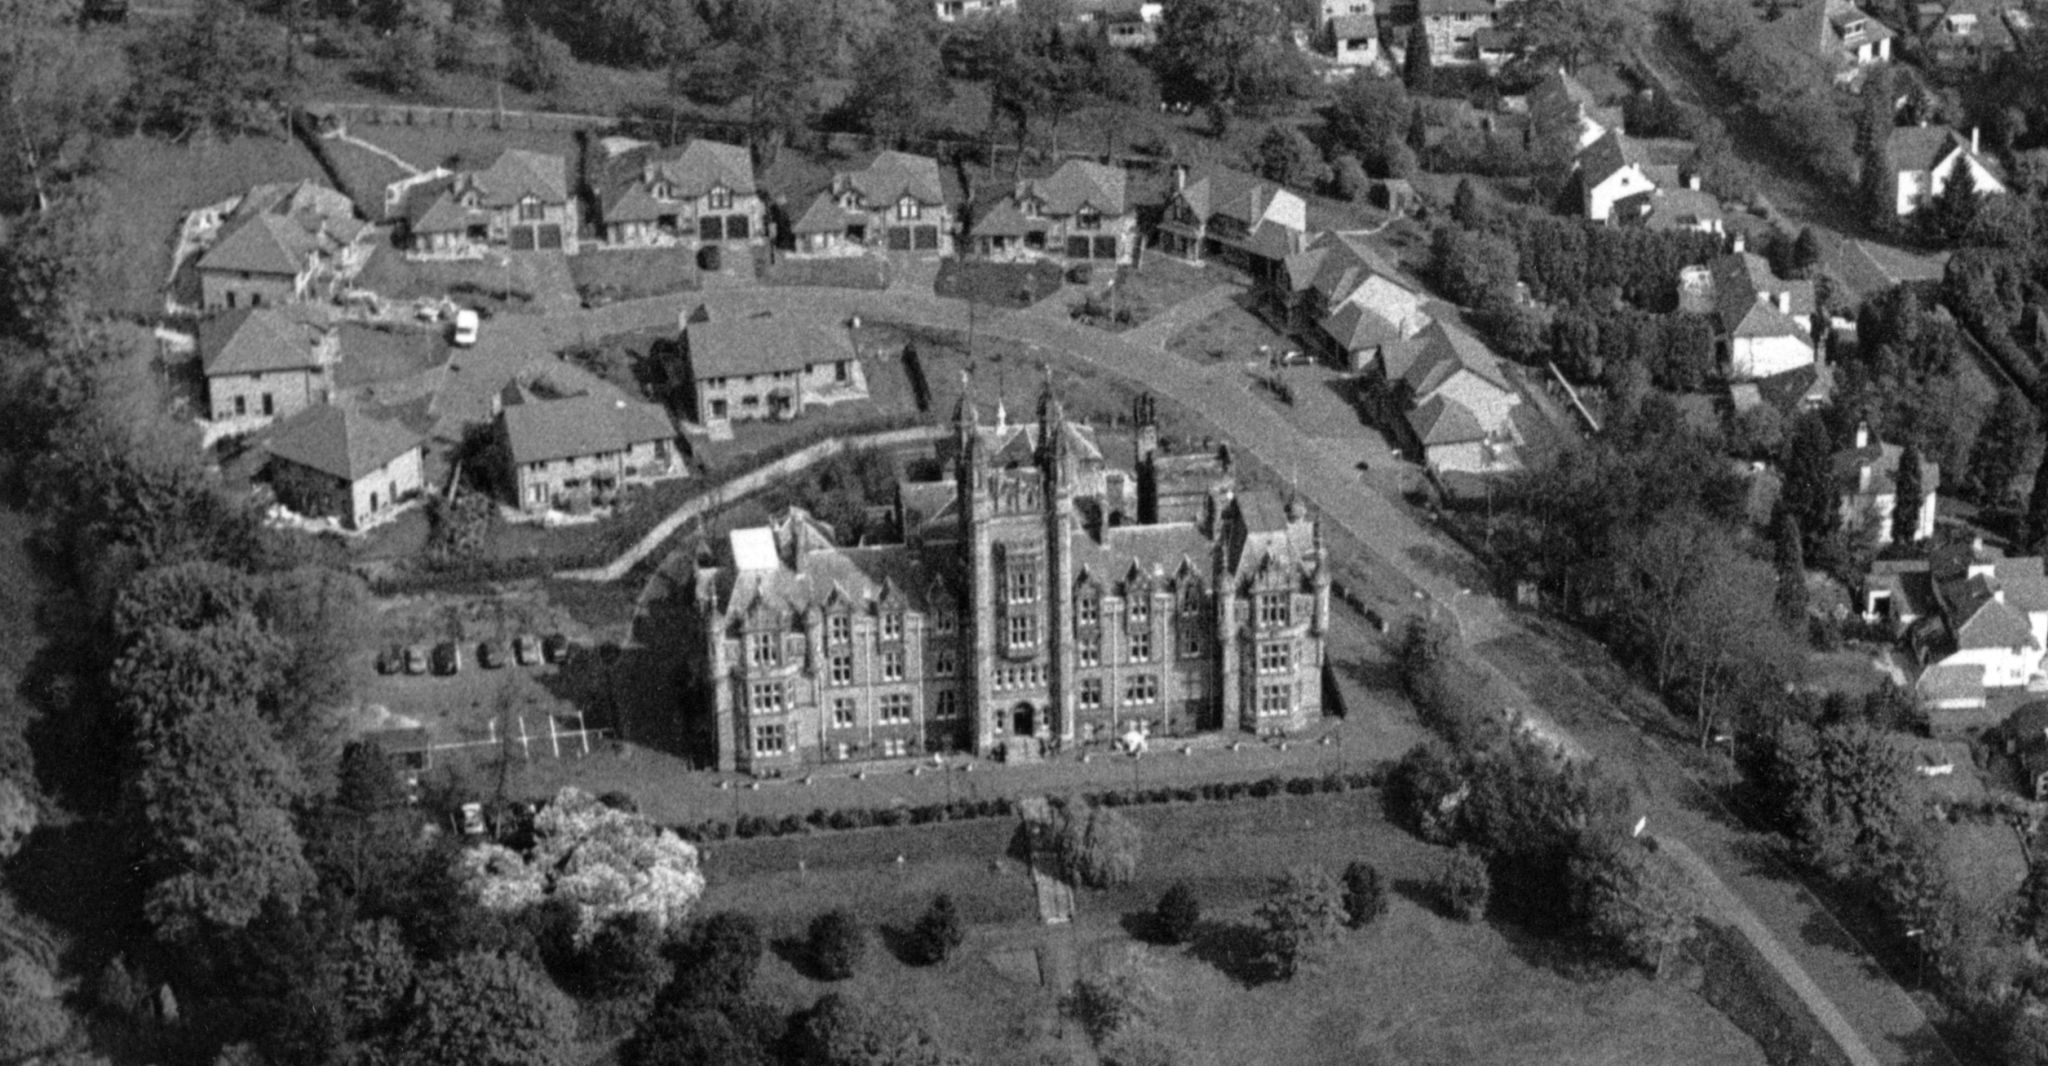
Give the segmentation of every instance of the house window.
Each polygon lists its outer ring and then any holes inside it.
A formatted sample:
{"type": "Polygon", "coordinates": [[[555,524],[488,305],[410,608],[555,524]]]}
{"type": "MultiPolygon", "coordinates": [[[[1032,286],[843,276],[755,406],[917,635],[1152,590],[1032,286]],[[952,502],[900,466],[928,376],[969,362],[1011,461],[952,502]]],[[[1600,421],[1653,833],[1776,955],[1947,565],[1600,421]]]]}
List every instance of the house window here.
{"type": "Polygon", "coordinates": [[[1039,574],[1035,568],[1027,567],[1018,567],[1010,570],[1007,575],[1006,586],[1008,601],[1014,603],[1036,602],[1039,597],[1039,574]]]}
{"type": "Polygon", "coordinates": [[[1268,716],[1286,714],[1291,708],[1291,687],[1285,683],[1260,685],[1257,712],[1260,716],[1268,716]]]}
{"type": "Polygon", "coordinates": [[[1100,213],[1090,209],[1083,209],[1076,215],[1075,224],[1077,229],[1086,230],[1095,230],[1100,228],[1102,219],[1100,213]]]}
{"type": "Polygon", "coordinates": [[[1100,657],[1101,637],[1097,635],[1091,634],[1077,640],[1077,657],[1081,666],[1094,666],[1099,665],[1100,657]]]}
{"type": "Polygon", "coordinates": [[[234,399],[233,407],[235,416],[241,416],[247,414],[247,397],[238,395],[234,399]]]}
{"type": "Polygon", "coordinates": [[[1152,675],[1137,675],[1126,679],[1123,696],[1123,703],[1130,705],[1150,704],[1157,702],[1159,693],[1159,679],[1152,675]]]}
{"type": "Polygon", "coordinates": [[[729,210],[732,205],[732,194],[729,189],[719,186],[710,190],[708,197],[709,207],[713,210],[729,210]]]}
{"type": "Polygon", "coordinates": [[[1140,592],[1131,595],[1128,607],[1128,615],[1129,625],[1136,627],[1149,624],[1151,616],[1151,606],[1149,594],[1140,592]]]}
{"type": "Polygon", "coordinates": [[[1291,646],[1278,641],[1259,645],[1257,660],[1257,668],[1260,673],[1286,672],[1292,665],[1291,646]]]}
{"type": "Polygon", "coordinates": [[[754,727],[753,752],[757,755],[778,755],[784,752],[786,745],[786,727],[780,723],[758,725],[754,727]]]}
{"type": "Polygon", "coordinates": [[[832,726],[839,729],[854,728],[857,724],[857,701],[852,698],[836,698],[832,704],[832,726]]]}
{"type": "Polygon", "coordinates": [[[903,737],[884,738],[880,743],[881,754],[885,757],[902,757],[909,753],[908,743],[903,737]]]}
{"type": "Polygon", "coordinates": [[[1276,628],[1288,626],[1291,620],[1291,594],[1284,592],[1260,594],[1258,602],[1258,621],[1261,628],[1276,628]]]}
{"type": "Polygon", "coordinates": [[[1132,630],[1129,634],[1129,661],[1134,662],[1150,662],[1152,655],[1152,632],[1147,628],[1132,630]]]}
{"type": "Polygon", "coordinates": [[[828,617],[827,630],[827,639],[830,644],[840,646],[850,643],[852,639],[852,624],[850,616],[843,614],[836,614],[828,617]]]}
{"type": "Polygon", "coordinates": [[[957,691],[950,689],[945,689],[937,692],[934,697],[933,716],[940,719],[949,719],[956,718],[959,713],[959,696],[957,691]]]}
{"type": "Polygon", "coordinates": [[[885,725],[905,724],[911,720],[911,698],[909,694],[898,693],[881,696],[878,708],[878,723],[885,725]]]}
{"type": "Polygon", "coordinates": [[[1036,619],[1030,615],[1011,615],[1006,620],[1007,645],[1012,649],[1033,647],[1037,642],[1036,619]]]}
{"type": "Polygon", "coordinates": [[[753,684],[750,689],[750,709],[754,714],[780,714],[786,709],[785,689],[781,682],[763,682],[753,684]]]}
{"type": "Polygon", "coordinates": [[[838,653],[831,655],[829,663],[829,683],[834,686],[852,685],[854,678],[854,665],[852,653],[838,653]]]}
{"type": "Polygon", "coordinates": [[[904,621],[902,613],[896,612],[888,612],[881,615],[880,620],[880,639],[887,641],[902,641],[904,621]]]}
{"type": "Polygon", "coordinates": [[[1103,681],[1099,678],[1081,679],[1077,697],[1077,705],[1083,709],[1098,709],[1102,706],[1103,694],[1103,681]]]}
{"type": "Polygon", "coordinates": [[[781,658],[781,644],[778,633],[754,633],[749,635],[749,664],[756,667],[770,667],[779,665],[781,658]]]}
{"type": "Polygon", "coordinates": [[[947,647],[933,648],[933,676],[944,678],[953,677],[957,670],[956,654],[953,648],[947,647]]]}
{"type": "Polygon", "coordinates": [[[1184,615],[1179,630],[1179,647],[1181,658],[1200,658],[1206,653],[1206,645],[1202,629],[1197,625],[1191,625],[1184,615]]]}
{"type": "Polygon", "coordinates": [[[1077,603],[1077,625],[1084,627],[1093,627],[1099,625],[1100,619],[1100,601],[1092,595],[1084,593],[1077,603]]]}
{"type": "Polygon", "coordinates": [[[529,222],[542,220],[544,216],[544,207],[537,199],[529,198],[520,202],[518,210],[519,220],[529,222]]]}
{"type": "Polygon", "coordinates": [[[957,618],[952,612],[942,610],[933,615],[933,630],[936,635],[953,635],[957,629],[957,618]]]}
{"type": "Polygon", "coordinates": [[[903,679],[905,668],[905,653],[900,649],[883,652],[882,657],[882,678],[887,681],[899,681],[903,679]]]}
{"type": "Polygon", "coordinates": [[[917,200],[912,197],[906,196],[898,201],[896,216],[899,220],[914,220],[920,217],[921,207],[917,200]]]}

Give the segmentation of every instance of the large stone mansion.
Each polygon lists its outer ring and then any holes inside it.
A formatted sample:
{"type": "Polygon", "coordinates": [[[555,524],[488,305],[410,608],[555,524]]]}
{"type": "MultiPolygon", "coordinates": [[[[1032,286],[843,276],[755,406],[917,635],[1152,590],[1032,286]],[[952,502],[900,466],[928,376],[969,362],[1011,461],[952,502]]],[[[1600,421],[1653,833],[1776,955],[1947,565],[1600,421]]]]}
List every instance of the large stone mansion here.
{"type": "Polygon", "coordinates": [[[1261,735],[1297,731],[1320,718],[1330,570],[1317,524],[1301,506],[1235,487],[1228,452],[1163,455],[1149,399],[1138,402],[1136,477],[1109,465],[1091,428],[1069,420],[1049,381],[1034,422],[1010,423],[999,406],[991,422],[964,397],[938,454],[952,481],[900,482],[896,510],[901,543],[840,547],[829,529],[796,508],[764,527],[733,531],[724,557],[699,564],[689,611],[690,681],[685,699],[694,726],[711,734],[720,771],[776,772],[825,761],[878,759],[957,751],[1014,759],[1116,739],[1135,729],[1155,736],[1230,731],[1261,735]]]}

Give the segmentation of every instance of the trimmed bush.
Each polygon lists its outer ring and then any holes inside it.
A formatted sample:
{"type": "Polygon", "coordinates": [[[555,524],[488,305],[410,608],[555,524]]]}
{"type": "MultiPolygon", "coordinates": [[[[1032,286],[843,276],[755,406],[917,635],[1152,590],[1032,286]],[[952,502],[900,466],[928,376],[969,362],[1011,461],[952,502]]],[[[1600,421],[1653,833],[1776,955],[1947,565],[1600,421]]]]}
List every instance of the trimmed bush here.
{"type": "Polygon", "coordinates": [[[842,980],[853,976],[863,959],[867,944],[866,933],[855,917],[843,908],[835,908],[817,915],[810,924],[808,932],[808,949],[811,961],[819,976],[828,980],[842,980]]]}
{"type": "Polygon", "coordinates": [[[1385,883],[1374,866],[1361,861],[1354,861],[1347,866],[1342,876],[1343,904],[1348,925],[1354,928],[1363,928],[1384,915],[1389,906],[1385,883]]]}
{"type": "Polygon", "coordinates": [[[1098,888],[1128,883],[1134,878],[1142,848],[1142,836],[1137,827],[1120,813],[1105,807],[1069,804],[1057,813],[1053,835],[1056,852],[1062,875],[1072,883],[1098,888]]]}
{"type": "Polygon", "coordinates": [[[1490,875],[1485,862],[1477,853],[1461,847],[1449,856],[1437,875],[1433,885],[1437,897],[1449,916],[1468,922],[1476,921],[1483,917],[1491,892],[1490,875]]]}
{"type": "Polygon", "coordinates": [[[1191,888],[1184,882],[1175,882],[1160,898],[1155,908],[1154,917],[1159,936],[1165,943],[1182,944],[1191,939],[1201,919],[1200,905],[1191,888]]]}
{"type": "Polygon", "coordinates": [[[965,939],[964,926],[949,895],[941,893],[935,897],[931,904],[913,927],[907,945],[911,961],[929,965],[944,962],[965,939]]]}

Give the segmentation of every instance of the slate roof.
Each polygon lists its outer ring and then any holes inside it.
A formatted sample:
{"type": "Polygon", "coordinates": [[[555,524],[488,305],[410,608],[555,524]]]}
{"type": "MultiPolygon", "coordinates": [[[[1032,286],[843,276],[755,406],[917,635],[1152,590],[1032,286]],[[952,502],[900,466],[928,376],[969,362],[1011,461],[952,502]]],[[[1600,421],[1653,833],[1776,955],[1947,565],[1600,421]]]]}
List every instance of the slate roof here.
{"type": "Polygon", "coordinates": [[[656,185],[667,184],[671,193],[669,200],[696,200],[720,186],[739,196],[758,192],[751,156],[744,147],[696,138],[665,156],[654,145],[640,144],[628,148],[604,165],[604,189],[599,200],[605,222],[651,222],[675,209],[651,194],[656,185]]]}
{"type": "Polygon", "coordinates": [[[1808,332],[1792,316],[1811,316],[1814,308],[1813,282],[1778,279],[1771,271],[1767,260],[1754,253],[1742,252],[1723,256],[1711,265],[1716,313],[1724,330],[1735,337],[1788,336],[1809,337],[1808,332]],[[1759,294],[1775,294],[1780,292],[1789,294],[1789,312],[1779,312],[1774,300],[1759,299],[1759,294]]]}
{"type": "Polygon", "coordinates": [[[1589,187],[1597,185],[1622,170],[1631,167],[1642,169],[1652,165],[1650,158],[1640,144],[1617,129],[1611,129],[1582,150],[1578,158],[1583,180],[1589,187]]]}
{"type": "Polygon", "coordinates": [[[1653,230],[1696,229],[1702,224],[1723,221],[1725,215],[1718,200],[1706,191],[1680,187],[1662,187],[1625,197],[1614,205],[1616,217],[1625,223],[1638,224],[1653,230]]]}
{"type": "Polygon", "coordinates": [[[819,193],[802,215],[792,224],[792,232],[797,235],[832,233],[843,233],[851,221],[851,216],[841,208],[830,191],[819,193]]]}
{"type": "Polygon", "coordinates": [[[1040,200],[1043,213],[1060,217],[1076,214],[1084,207],[1091,207],[1104,216],[1120,216],[1128,211],[1126,195],[1127,175],[1123,169],[1083,160],[1068,160],[1050,175],[1042,178],[1030,178],[1018,183],[1013,199],[1020,203],[1034,196],[1040,200]]]}
{"type": "Polygon", "coordinates": [[[1417,437],[1425,447],[1486,440],[1487,433],[1473,413],[1463,405],[1442,396],[1433,396],[1409,414],[1409,421],[1417,437]]]}
{"type": "Polygon", "coordinates": [[[1965,700],[1982,700],[1984,696],[1984,665],[1980,663],[1936,663],[1925,668],[1915,686],[1919,698],[1929,702],[1965,700]]]}
{"type": "Polygon", "coordinates": [[[530,195],[543,203],[566,203],[570,196],[567,162],[563,157],[521,149],[507,149],[486,169],[465,176],[480,193],[485,206],[498,207],[512,206],[530,195]]]}
{"type": "Polygon", "coordinates": [[[1330,31],[1333,38],[1341,41],[1362,38],[1378,38],[1377,19],[1370,14],[1349,14],[1335,17],[1330,22],[1330,31]]]}
{"type": "Polygon", "coordinates": [[[292,305],[278,308],[248,308],[225,311],[200,322],[197,343],[206,377],[316,368],[323,366],[320,342],[333,328],[325,312],[311,305],[292,305]]]}
{"type": "Polygon", "coordinates": [[[1349,352],[1416,335],[1431,322],[1420,296],[1381,276],[1373,275],[1354,288],[1342,304],[1318,325],[1331,339],[1349,352]]]}
{"type": "Polygon", "coordinates": [[[619,452],[642,442],[673,439],[677,432],[666,410],[659,405],[607,398],[587,394],[552,400],[531,399],[504,407],[501,417],[513,461],[520,464],[619,452]]]}
{"type": "Polygon", "coordinates": [[[352,242],[365,231],[365,224],[355,217],[349,199],[334,190],[304,182],[254,186],[222,223],[222,233],[197,262],[199,269],[268,274],[295,275],[303,271],[314,253],[352,242]]]}
{"type": "Polygon", "coordinates": [[[1184,188],[1179,190],[1179,199],[1199,218],[1205,220],[1219,215],[1240,221],[1249,228],[1265,218],[1274,201],[1282,197],[1298,197],[1293,193],[1273,183],[1247,173],[1227,168],[1213,167],[1189,173],[1184,188]]]}
{"type": "Polygon", "coordinates": [[[1006,196],[991,206],[973,222],[972,231],[975,236],[1002,237],[1018,237],[1048,228],[1049,222],[1044,219],[1032,219],[1023,214],[1014,197],[1006,196]]]}
{"type": "Polygon", "coordinates": [[[1406,344],[1385,346],[1383,353],[1389,378],[1405,381],[1414,397],[1425,399],[1460,370],[1468,371],[1504,391],[1511,391],[1511,386],[1500,367],[1498,357],[1470,335],[1439,322],[1432,322],[1406,344]]]}
{"type": "Polygon", "coordinates": [[[906,195],[925,205],[940,205],[946,201],[938,163],[934,158],[890,150],[881,152],[863,170],[843,172],[835,175],[834,190],[839,191],[850,188],[870,207],[893,205],[906,195]]]}
{"type": "Polygon", "coordinates": [[[413,233],[435,233],[462,232],[474,225],[488,224],[488,216],[483,210],[466,208],[444,190],[439,195],[414,201],[420,208],[410,219],[408,227],[413,233]]]}
{"type": "MultiPolygon", "coordinates": [[[[1897,469],[1903,454],[1902,446],[1882,442],[1873,437],[1870,444],[1862,448],[1850,448],[1836,453],[1831,460],[1834,479],[1842,492],[1877,495],[1896,492],[1897,469]],[[1861,491],[1857,489],[1860,471],[1866,467],[1871,469],[1870,489],[1861,491]]],[[[1933,491],[1939,484],[1939,465],[1923,459],[1921,477],[1922,491],[1933,491]]]]}
{"type": "Polygon", "coordinates": [[[424,437],[396,422],[377,419],[345,407],[322,404],[305,409],[280,423],[265,446],[272,456],[351,482],[379,469],[405,453],[420,447],[424,437]]]}
{"type": "Polygon", "coordinates": [[[688,322],[684,328],[684,347],[690,375],[696,381],[801,370],[812,365],[858,359],[848,328],[829,316],[788,312],[765,312],[743,317],[722,317],[688,322]]]}
{"type": "Polygon", "coordinates": [[[751,155],[745,147],[695,138],[673,157],[655,160],[652,165],[656,178],[669,182],[682,197],[693,198],[707,194],[715,188],[722,187],[739,194],[750,194],[757,191],[751,155]]]}
{"type": "Polygon", "coordinates": [[[1900,126],[1893,130],[1887,140],[1887,154],[1894,173],[1900,173],[1931,170],[1956,151],[1961,151],[1986,171],[1994,175],[2001,175],[2001,169],[1995,161],[1980,153],[1971,152],[1968,138],[1946,125],[1900,126]]]}
{"type": "Polygon", "coordinates": [[[1422,18],[1460,16],[1473,16],[1494,13],[1495,7],[1492,0],[1417,0],[1417,15],[1422,18]]]}
{"type": "Polygon", "coordinates": [[[1830,274],[1841,280],[1852,293],[1858,296],[1873,295],[1900,283],[1928,283],[1940,281],[1944,276],[1948,252],[1922,254],[1859,239],[1845,239],[1836,244],[1827,264],[1830,274]]]}

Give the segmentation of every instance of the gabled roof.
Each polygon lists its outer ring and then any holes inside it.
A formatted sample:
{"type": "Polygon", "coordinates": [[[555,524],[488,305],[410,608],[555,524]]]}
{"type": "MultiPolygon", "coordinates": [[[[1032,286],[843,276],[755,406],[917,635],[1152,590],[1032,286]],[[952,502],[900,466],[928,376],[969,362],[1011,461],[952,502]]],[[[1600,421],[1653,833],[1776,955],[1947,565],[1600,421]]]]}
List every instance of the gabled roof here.
{"type": "MultiPolygon", "coordinates": [[[[1886,494],[1895,492],[1897,472],[1903,453],[1902,446],[1883,442],[1872,436],[1870,444],[1862,448],[1851,448],[1836,452],[1831,461],[1834,477],[1841,491],[1848,493],[1886,494]],[[1870,469],[1870,487],[1866,490],[1859,489],[1861,473],[1866,467],[1870,469]]],[[[1934,492],[1939,484],[1939,464],[1923,459],[1921,463],[1921,483],[1923,492],[1934,492]]]]}
{"type": "Polygon", "coordinates": [[[907,195],[924,205],[940,205],[946,201],[937,161],[930,157],[890,150],[881,152],[863,170],[842,172],[835,175],[834,190],[852,188],[865,204],[874,206],[893,205],[907,195]]]}
{"type": "Polygon", "coordinates": [[[1718,222],[1726,218],[1719,202],[1713,195],[1704,191],[1680,186],[1671,188],[1662,187],[1625,197],[1615,204],[1615,216],[1623,222],[1641,225],[1654,230],[1693,229],[1704,223],[1718,222]]]}
{"type": "Polygon", "coordinates": [[[698,381],[739,376],[796,371],[818,364],[853,360],[858,357],[849,331],[843,324],[825,315],[796,312],[762,312],[749,316],[690,320],[684,328],[684,347],[691,377],[698,381]]]}
{"type": "Polygon", "coordinates": [[[1472,16],[1492,14],[1496,9],[1492,0],[1417,0],[1417,11],[1420,18],[1460,16],[1472,16]]]}
{"type": "Polygon", "coordinates": [[[512,460],[519,464],[620,452],[642,442],[673,439],[677,432],[665,409],[658,405],[587,395],[506,405],[501,415],[512,460]]]}
{"type": "Polygon", "coordinates": [[[1250,228],[1265,219],[1274,201],[1284,198],[1300,199],[1294,193],[1256,176],[1228,168],[1213,167],[1191,172],[1177,196],[1198,218],[1205,220],[1219,215],[1237,220],[1250,228]]]}
{"type": "Polygon", "coordinates": [[[1459,371],[1468,371],[1505,392],[1513,390],[1499,365],[1498,357],[1477,340],[1461,330],[1449,327],[1441,322],[1433,322],[1413,339],[1420,342],[1419,350],[1400,377],[1409,387],[1412,395],[1419,400],[1427,398],[1459,371]]]}
{"type": "Polygon", "coordinates": [[[1894,173],[1914,172],[1931,170],[1959,151],[1990,174],[1999,175],[2002,171],[1993,160],[1971,149],[1969,140],[1951,127],[1940,125],[1896,127],[1887,138],[1887,155],[1894,173]]]}
{"type": "Polygon", "coordinates": [[[529,196],[544,203],[566,203],[570,196],[567,163],[563,157],[521,149],[506,149],[487,169],[463,176],[478,190],[485,205],[495,207],[513,206],[529,196]]]}
{"type": "Polygon", "coordinates": [[[751,155],[745,147],[695,138],[672,157],[654,160],[651,165],[656,179],[668,181],[683,198],[696,198],[720,187],[740,194],[750,194],[757,191],[751,155]]]}
{"type": "Polygon", "coordinates": [[[1647,154],[1638,143],[1627,137],[1618,129],[1609,129],[1606,133],[1582,150],[1578,158],[1582,179],[1588,187],[1598,185],[1622,170],[1632,167],[1641,170],[1652,165],[1647,154]]]}
{"type": "Polygon", "coordinates": [[[1348,14],[1338,16],[1330,20],[1330,31],[1333,38],[1340,41],[1362,38],[1378,38],[1378,25],[1376,17],[1369,14],[1348,14]]]}
{"type": "Polygon", "coordinates": [[[488,216],[480,210],[466,208],[445,191],[435,197],[411,202],[420,208],[407,226],[411,232],[420,234],[462,232],[474,225],[482,225],[488,223],[488,216]]]}
{"type": "Polygon", "coordinates": [[[1409,414],[1409,421],[1421,444],[1425,447],[1486,440],[1488,435],[1476,416],[1462,404],[1440,395],[1432,397],[1409,414]]]}
{"type": "Polygon", "coordinates": [[[409,451],[419,448],[424,437],[399,423],[377,419],[344,407],[322,404],[305,409],[280,423],[266,446],[272,456],[351,482],[375,471],[409,451]]]}
{"type": "Polygon", "coordinates": [[[1352,290],[1351,295],[1318,325],[1328,336],[1347,351],[1355,351],[1416,335],[1431,322],[1420,296],[1381,276],[1373,275],[1352,290]]]}
{"type": "Polygon", "coordinates": [[[1922,673],[1915,686],[1918,695],[1924,700],[1932,702],[1979,699],[1984,695],[1984,663],[1947,663],[1930,664],[1922,673]]]}
{"type": "Polygon", "coordinates": [[[1123,169],[1083,160],[1069,160],[1048,176],[1020,181],[1013,198],[1019,202],[1034,196],[1041,202],[1043,213],[1062,217],[1075,214],[1087,206],[1106,216],[1120,216],[1127,212],[1126,188],[1127,176],[1123,169]]]}
{"type": "Polygon", "coordinates": [[[365,224],[354,216],[352,203],[339,192],[303,180],[298,183],[259,185],[250,189],[224,221],[217,241],[198,259],[198,269],[270,274],[295,275],[304,270],[315,252],[352,242],[365,231],[365,224]]]}
{"type": "Polygon", "coordinates": [[[802,215],[792,224],[792,232],[797,235],[832,233],[843,233],[851,221],[851,217],[841,208],[832,194],[828,191],[819,193],[802,215]]]}
{"type": "Polygon", "coordinates": [[[1041,219],[1032,219],[1025,216],[1018,206],[1014,197],[1005,197],[997,202],[973,222],[972,230],[975,236],[1006,237],[1020,237],[1029,233],[1047,228],[1048,223],[1041,219]]]}
{"type": "Polygon", "coordinates": [[[1757,254],[1744,252],[1726,255],[1715,261],[1710,268],[1716,312],[1723,329],[1737,337],[1784,336],[1808,337],[1808,331],[1795,320],[1798,316],[1811,316],[1814,308],[1814,290],[1812,281],[1779,279],[1772,273],[1767,260],[1757,254]],[[1787,295],[1787,310],[1780,312],[1777,307],[1777,294],[1787,295]]]}
{"type": "Polygon", "coordinates": [[[2025,614],[2010,605],[1988,598],[1981,601],[1954,632],[1957,649],[2016,648],[2040,648],[2025,614]]]}
{"type": "Polygon", "coordinates": [[[229,310],[200,322],[197,341],[205,373],[208,377],[315,368],[324,365],[320,343],[333,329],[326,313],[314,305],[291,305],[284,307],[229,310]]]}

